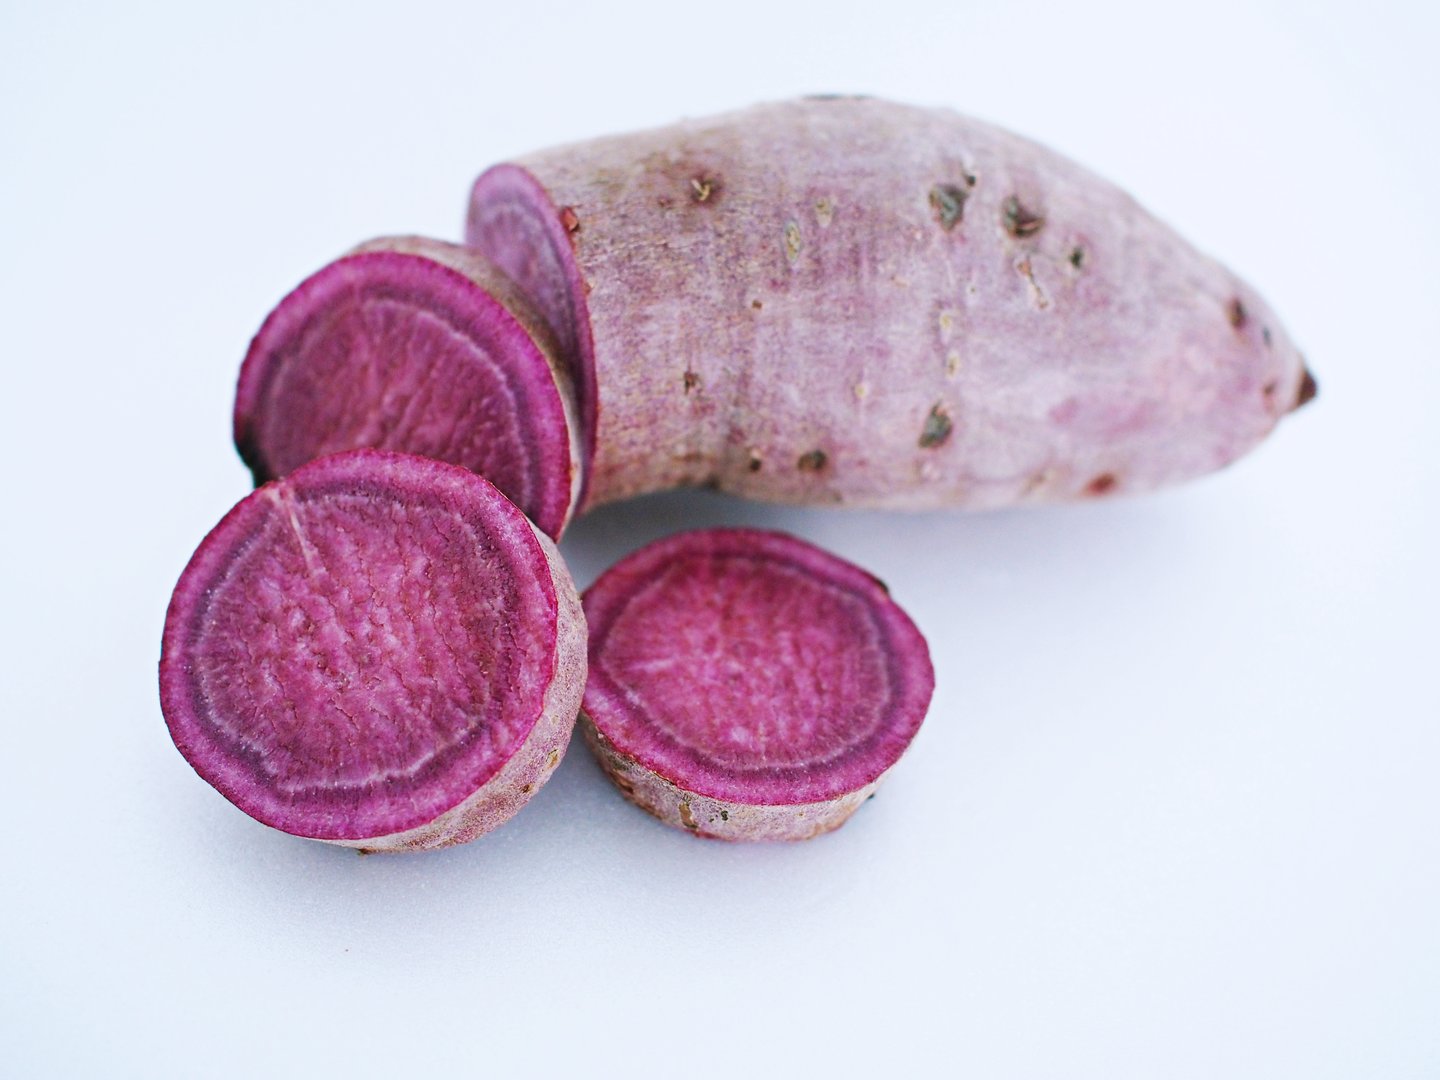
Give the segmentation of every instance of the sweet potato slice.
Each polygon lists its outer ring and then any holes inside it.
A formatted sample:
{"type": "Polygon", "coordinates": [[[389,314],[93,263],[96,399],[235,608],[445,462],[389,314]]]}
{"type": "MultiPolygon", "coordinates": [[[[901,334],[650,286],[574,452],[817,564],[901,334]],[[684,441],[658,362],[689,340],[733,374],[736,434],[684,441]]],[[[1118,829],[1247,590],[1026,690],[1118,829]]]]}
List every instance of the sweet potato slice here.
{"type": "Polygon", "coordinates": [[[579,422],[574,417],[570,384],[545,325],[507,279],[478,254],[454,245],[417,238],[388,238],[370,242],[316,273],[289,294],[267,319],[251,344],[239,378],[234,419],[236,445],[259,483],[283,475],[318,456],[359,447],[385,448],[462,465],[492,481],[551,537],[558,537],[574,511],[581,477],[579,422]]]}
{"type": "Polygon", "coordinates": [[[487,481],[455,465],[382,451],[359,450],[322,458],[246,496],[203,541],[179,580],[167,614],[160,668],[161,703],[174,743],[201,776],[251,817],[284,832],[368,850],[435,848],[472,839],[508,819],[551,774],[568,744],[585,679],[585,629],[578,597],[552,543],[487,481]]]}
{"type": "Polygon", "coordinates": [[[929,703],[935,679],[924,638],[878,580],[839,558],[785,534],[741,529],[716,529],[679,534],[646,547],[610,569],[584,595],[590,630],[590,671],[583,704],[582,729],[607,774],[626,797],[665,822],[698,835],[734,840],[803,839],[837,828],[868,798],[915,737],[929,703]]]}

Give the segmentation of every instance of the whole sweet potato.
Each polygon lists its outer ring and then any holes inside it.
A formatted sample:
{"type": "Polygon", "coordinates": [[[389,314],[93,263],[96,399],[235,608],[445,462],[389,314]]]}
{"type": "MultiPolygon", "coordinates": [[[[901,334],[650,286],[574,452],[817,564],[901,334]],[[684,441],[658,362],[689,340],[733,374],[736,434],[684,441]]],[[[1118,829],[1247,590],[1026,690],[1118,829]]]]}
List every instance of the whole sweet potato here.
{"type": "Polygon", "coordinates": [[[552,150],[486,171],[472,190],[466,241],[502,266],[541,311],[571,363],[589,459],[588,504],[685,484],[708,484],[743,496],[796,503],[910,507],[999,505],[1147,490],[1219,468],[1243,454],[1315,389],[1299,355],[1260,296],[1112,186],[1042,146],[955,113],[855,98],[798,100],[552,150]]]}
{"type": "Polygon", "coordinates": [[[954,113],[854,98],[798,100],[544,152],[485,172],[472,189],[466,250],[418,237],[374,241],[319,272],[289,295],[256,336],[241,376],[236,412],[236,442],[261,481],[322,453],[369,445],[442,458],[486,474],[552,537],[584,506],[680,485],[710,485],[742,496],[793,503],[904,507],[986,507],[1144,491],[1220,468],[1256,445],[1284,414],[1314,395],[1315,383],[1271,310],[1252,289],[1157,221],[1120,190],[1041,146],[954,113]]]}

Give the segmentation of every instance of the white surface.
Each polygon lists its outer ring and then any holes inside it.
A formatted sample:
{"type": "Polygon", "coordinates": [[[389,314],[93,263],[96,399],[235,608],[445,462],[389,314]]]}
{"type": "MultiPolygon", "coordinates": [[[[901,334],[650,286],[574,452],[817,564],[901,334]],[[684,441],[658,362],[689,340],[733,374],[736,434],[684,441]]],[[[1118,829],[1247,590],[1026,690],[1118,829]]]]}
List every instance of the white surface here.
{"type": "Polygon", "coordinates": [[[0,1072],[8,1076],[571,1075],[1422,1078],[1440,1075],[1440,703],[1430,665],[1436,652],[1440,374],[1440,86],[1435,5],[1255,3],[887,3],[774,4],[426,5],[23,5],[0,7],[0,266],[4,321],[0,448],[9,467],[0,554],[5,853],[0,865],[0,1072]],[[841,832],[810,844],[745,848],[702,843],[650,821],[611,792],[582,748],[512,824],[472,846],[424,857],[367,858],[263,830],[202,784],[169,745],[156,700],[155,663],[167,594],[194,545],[248,485],[228,440],[232,384],[247,338],[286,289],[357,240],[394,230],[457,236],[467,183],[482,166],[534,147],[821,89],[955,106],[1046,141],[1109,176],[1262,289],[1306,351],[1322,396],[1230,471],[1163,496],[1075,508],[969,516],[825,515],[681,494],[608,509],[577,525],[564,546],[582,585],[623,552],[682,525],[747,522],[786,527],[881,574],[929,636],[940,677],[931,717],[889,786],[841,832]]]}

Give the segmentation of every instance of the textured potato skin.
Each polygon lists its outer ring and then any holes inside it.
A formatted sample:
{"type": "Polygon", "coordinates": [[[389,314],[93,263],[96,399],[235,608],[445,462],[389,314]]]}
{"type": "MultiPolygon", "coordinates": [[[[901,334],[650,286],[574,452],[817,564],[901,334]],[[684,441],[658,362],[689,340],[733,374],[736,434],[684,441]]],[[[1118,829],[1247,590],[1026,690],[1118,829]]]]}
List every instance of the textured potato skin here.
{"type": "Polygon", "coordinates": [[[838,829],[870,798],[889,773],[889,769],[867,785],[825,801],[796,805],[767,806],[719,799],[686,791],[664,776],[620,754],[582,711],[578,723],[579,730],[600,766],[625,799],[667,824],[703,838],[736,841],[791,841],[809,839],[838,829]]]}
{"type": "Polygon", "coordinates": [[[468,241],[487,251],[502,202],[494,194],[520,177],[542,192],[570,248],[549,255],[570,272],[569,305],[538,301],[555,323],[579,318],[581,327],[553,326],[595,394],[588,505],[681,485],[710,485],[742,496],[794,503],[905,507],[986,507],[1148,490],[1215,470],[1249,450],[1314,389],[1298,353],[1263,300],[1245,283],[1188,244],[1119,189],[1042,146],[952,112],[845,97],[792,101],[543,152],[484,174],[472,194],[468,241]]]}

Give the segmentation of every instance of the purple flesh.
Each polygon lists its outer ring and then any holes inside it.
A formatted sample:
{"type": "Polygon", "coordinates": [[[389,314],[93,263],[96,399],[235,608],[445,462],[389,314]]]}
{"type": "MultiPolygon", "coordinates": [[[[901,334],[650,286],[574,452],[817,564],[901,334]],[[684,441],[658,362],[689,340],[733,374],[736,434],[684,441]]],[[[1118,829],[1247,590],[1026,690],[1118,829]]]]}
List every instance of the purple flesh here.
{"type": "MultiPolygon", "coordinates": [[[[845,814],[824,827],[835,827],[855,806],[853,796],[875,783],[900,757],[920,727],[933,690],[933,671],[923,637],[878,581],[852,565],[792,537],[761,531],[718,529],[680,534],[649,546],[609,570],[584,596],[590,635],[590,670],[582,710],[594,728],[603,763],[624,792],[672,823],[708,835],[748,839],[746,808],[786,808],[820,822],[829,803],[845,800],[845,814]],[[636,789],[649,786],[648,798],[636,798],[636,789]]],[[[808,825],[787,834],[772,817],[763,823],[765,836],[811,835],[808,825]]]]}
{"type": "Polygon", "coordinates": [[[281,302],[254,339],[241,372],[235,409],[235,441],[258,483],[283,475],[317,457],[359,447],[385,448],[451,462],[487,477],[550,536],[558,537],[573,510],[579,475],[564,398],[569,388],[557,382],[552,363],[500,283],[486,274],[480,257],[437,241],[382,241],[392,249],[363,251],[338,260],[312,276],[281,302]]]}
{"type": "Polygon", "coordinates": [[[178,582],[167,617],[160,671],[162,707],[176,745],[200,775],[250,816],[286,833],[372,848],[430,847],[470,839],[510,816],[546,778],[567,744],[583,680],[583,617],[553,547],[490,483],[459,467],[407,455],[363,449],[320,459],[246,496],[204,540],[178,582]]]}

